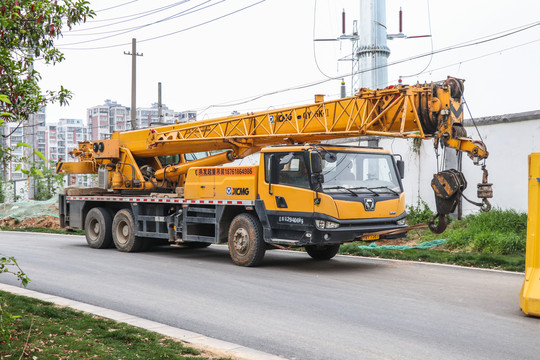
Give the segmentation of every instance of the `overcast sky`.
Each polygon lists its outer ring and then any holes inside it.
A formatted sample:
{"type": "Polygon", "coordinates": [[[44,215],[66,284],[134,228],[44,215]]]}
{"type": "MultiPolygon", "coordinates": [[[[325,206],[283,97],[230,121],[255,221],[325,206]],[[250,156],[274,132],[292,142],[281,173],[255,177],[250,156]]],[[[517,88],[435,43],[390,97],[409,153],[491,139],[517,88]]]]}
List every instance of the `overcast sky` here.
{"type": "MultiPolygon", "coordinates": [[[[66,54],[66,60],[55,66],[38,66],[43,76],[41,88],[54,90],[63,85],[75,93],[69,107],[48,106],[47,121],[54,122],[61,118],[86,119],[86,108],[103,104],[105,99],[115,100],[126,107],[131,104],[131,57],[123,54],[131,49],[131,38],[138,38],[137,52],[144,55],[137,58],[137,107],[148,107],[157,100],[157,83],[162,82],[163,103],[175,111],[198,110],[199,119],[227,115],[233,111],[246,112],[313,102],[313,94],[325,94],[329,100],[338,97],[340,80],[331,80],[308,88],[281,91],[351,73],[351,63],[337,60],[351,53],[351,42],[313,42],[314,38],[337,38],[341,33],[341,12],[345,8],[347,33],[352,32],[352,22],[359,17],[358,0],[317,0],[315,13],[315,0],[152,0],[91,0],[91,7],[98,13],[95,18],[65,34],[56,44],[66,54]],[[207,107],[226,103],[237,104],[229,107],[207,107]],[[277,93],[252,101],[247,100],[269,93],[277,93]],[[321,70],[317,69],[315,58],[321,70]]],[[[391,52],[389,63],[401,62],[388,67],[389,86],[403,76],[406,84],[444,79],[449,75],[465,79],[465,98],[474,117],[540,110],[540,25],[485,43],[422,57],[415,60],[401,61],[478,39],[487,40],[535,23],[540,23],[540,0],[456,0],[448,1],[408,0],[387,0],[386,7],[388,33],[398,33],[398,9],[403,8],[403,32],[410,36],[431,34],[432,38],[400,39],[388,41],[391,52]]],[[[346,77],[347,89],[350,90],[350,77],[346,77]]]]}

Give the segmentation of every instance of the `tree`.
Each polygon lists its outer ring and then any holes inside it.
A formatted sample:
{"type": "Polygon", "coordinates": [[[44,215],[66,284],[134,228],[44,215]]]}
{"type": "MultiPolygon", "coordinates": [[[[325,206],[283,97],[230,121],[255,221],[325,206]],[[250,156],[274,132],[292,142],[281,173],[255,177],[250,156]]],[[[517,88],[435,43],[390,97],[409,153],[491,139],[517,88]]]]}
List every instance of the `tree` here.
{"type": "MultiPolygon", "coordinates": [[[[6,121],[13,122],[18,122],[18,127],[32,114],[48,103],[58,102],[62,105],[66,105],[72,96],[71,92],[62,86],[57,91],[47,90],[43,92],[39,85],[40,74],[34,67],[35,61],[53,65],[64,60],[64,54],[55,47],[54,41],[60,37],[65,29],[71,29],[74,25],[85,22],[88,18],[92,18],[96,14],[89,8],[89,2],[85,0],[0,0],[0,130],[6,121]]],[[[13,148],[8,148],[0,141],[0,163],[5,170],[7,164],[12,157],[13,148]]],[[[7,138],[12,134],[1,132],[2,137],[7,138]]],[[[40,174],[33,166],[29,172],[40,174]]],[[[0,175],[0,180],[5,177],[5,173],[0,175]]],[[[20,142],[17,147],[27,145],[20,142]]],[[[37,154],[43,159],[43,154],[37,154]]]]}
{"type": "Polygon", "coordinates": [[[7,96],[8,101],[0,100],[0,108],[2,115],[0,125],[5,121],[22,121],[48,103],[58,102],[62,105],[66,105],[73,94],[62,86],[59,91],[46,90],[43,94],[38,83],[41,78],[40,74],[34,67],[35,61],[41,61],[46,64],[55,64],[64,60],[64,54],[54,46],[54,41],[60,37],[65,26],[70,29],[75,25],[84,22],[95,14],[89,7],[89,2],[84,0],[43,1],[27,0],[0,0],[0,94],[7,96]]]}

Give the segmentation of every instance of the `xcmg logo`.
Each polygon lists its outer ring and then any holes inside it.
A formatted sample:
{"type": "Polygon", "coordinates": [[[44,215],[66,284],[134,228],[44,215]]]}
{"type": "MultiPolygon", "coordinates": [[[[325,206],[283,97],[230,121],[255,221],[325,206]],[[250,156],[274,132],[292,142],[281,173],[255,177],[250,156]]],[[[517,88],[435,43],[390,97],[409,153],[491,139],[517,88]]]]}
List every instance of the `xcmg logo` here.
{"type": "Polygon", "coordinates": [[[226,190],[226,195],[249,195],[249,188],[237,188],[227,187],[226,190]]]}

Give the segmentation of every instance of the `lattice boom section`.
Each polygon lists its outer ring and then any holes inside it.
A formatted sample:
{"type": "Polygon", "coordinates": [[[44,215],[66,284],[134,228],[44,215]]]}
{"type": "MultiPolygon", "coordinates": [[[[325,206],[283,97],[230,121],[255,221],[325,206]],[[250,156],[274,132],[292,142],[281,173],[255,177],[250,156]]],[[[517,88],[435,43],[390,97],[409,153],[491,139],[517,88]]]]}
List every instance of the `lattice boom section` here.
{"type": "Polygon", "coordinates": [[[259,139],[267,144],[273,139],[279,144],[285,138],[293,140],[313,135],[318,139],[325,139],[369,135],[378,135],[400,137],[426,137],[419,120],[418,110],[420,94],[427,98],[431,96],[431,87],[408,88],[404,87],[377,91],[365,90],[353,97],[303,106],[204,121],[177,126],[162,133],[155,134],[153,144],[157,145],[179,141],[221,140],[248,141],[254,144],[259,139]]]}

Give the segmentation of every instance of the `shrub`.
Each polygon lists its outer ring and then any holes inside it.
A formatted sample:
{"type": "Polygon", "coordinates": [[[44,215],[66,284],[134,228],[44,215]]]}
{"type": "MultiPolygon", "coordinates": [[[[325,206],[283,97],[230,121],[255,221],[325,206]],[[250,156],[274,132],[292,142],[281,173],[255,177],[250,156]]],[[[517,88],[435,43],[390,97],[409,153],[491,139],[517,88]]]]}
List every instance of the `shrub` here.
{"type": "Polygon", "coordinates": [[[419,200],[416,206],[408,206],[406,210],[407,210],[407,220],[409,225],[415,225],[420,223],[429,222],[434,214],[432,210],[428,207],[426,202],[419,200]]]}

